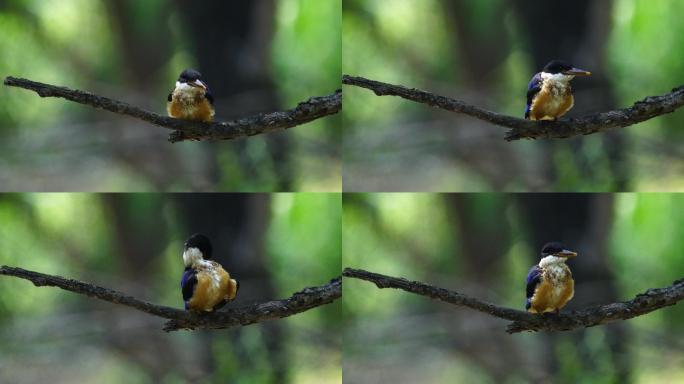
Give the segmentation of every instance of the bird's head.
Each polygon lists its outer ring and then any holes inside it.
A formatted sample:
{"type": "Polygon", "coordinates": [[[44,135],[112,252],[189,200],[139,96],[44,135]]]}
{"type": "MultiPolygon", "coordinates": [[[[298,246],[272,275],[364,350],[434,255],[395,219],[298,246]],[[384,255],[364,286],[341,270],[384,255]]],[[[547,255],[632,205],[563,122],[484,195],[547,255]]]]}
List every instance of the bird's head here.
{"type": "Polygon", "coordinates": [[[558,242],[549,242],[542,247],[541,253],[542,259],[549,256],[553,256],[565,259],[572,258],[577,256],[577,252],[572,251],[567,249],[564,245],[558,242]]]}
{"type": "Polygon", "coordinates": [[[176,87],[181,87],[185,86],[189,87],[207,89],[206,85],[201,79],[201,74],[197,71],[193,69],[185,69],[180,75],[176,83],[176,87]]]}
{"type": "Polygon", "coordinates": [[[574,67],[573,65],[564,61],[558,60],[552,60],[543,68],[542,73],[542,77],[549,77],[553,78],[557,80],[566,81],[570,81],[576,76],[590,76],[592,72],[574,67]]]}
{"type": "Polygon", "coordinates": [[[184,247],[183,258],[186,268],[201,260],[207,260],[212,258],[212,246],[210,240],[205,236],[201,234],[194,234],[186,240],[184,247]]]}

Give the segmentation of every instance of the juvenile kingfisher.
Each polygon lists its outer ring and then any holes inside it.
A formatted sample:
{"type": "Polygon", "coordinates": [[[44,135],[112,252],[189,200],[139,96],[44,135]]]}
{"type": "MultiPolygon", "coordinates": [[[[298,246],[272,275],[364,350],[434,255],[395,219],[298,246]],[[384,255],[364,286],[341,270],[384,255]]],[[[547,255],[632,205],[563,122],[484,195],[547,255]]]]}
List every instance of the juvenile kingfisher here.
{"type": "Polygon", "coordinates": [[[527,105],[524,118],[532,120],[555,120],[567,113],[574,106],[574,99],[570,82],[575,76],[590,76],[591,72],[581,69],[576,68],[571,64],[558,60],[553,60],[546,65],[540,73],[536,73],[528,85],[527,98],[527,105]]]}
{"type": "Polygon", "coordinates": [[[215,112],[213,104],[214,100],[212,95],[208,87],[201,79],[201,75],[198,71],[191,69],[186,69],[180,75],[176,83],[175,89],[168,95],[167,111],[169,116],[180,119],[208,122],[212,122],[215,112]]]}
{"type": "Polygon", "coordinates": [[[577,253],[569,250],[561,244],[557,242],[552,242],[544,245],[541,252],[541,259],[538,265],[533,266],[528,273],[527,280],[526,294],[527,298],[526,303],[526,310],[533,313],[555,312],[558,313],[574,295],[574,282],[570,268],[565,263],[568,258],[576,257],[577,253]]]}
{"type": "Polygon", "coordinates": [[[208,238],[201,234],[195,234],[186,240],[184,247],[183,258],[185,266],[181,281],[182,294],[186,310],[211,312],[220,308],[230,301],[235,299],[240,284],[229,276],[227,271],[217,262],[210,260],[212,255],[212,247],[208,238]]]}

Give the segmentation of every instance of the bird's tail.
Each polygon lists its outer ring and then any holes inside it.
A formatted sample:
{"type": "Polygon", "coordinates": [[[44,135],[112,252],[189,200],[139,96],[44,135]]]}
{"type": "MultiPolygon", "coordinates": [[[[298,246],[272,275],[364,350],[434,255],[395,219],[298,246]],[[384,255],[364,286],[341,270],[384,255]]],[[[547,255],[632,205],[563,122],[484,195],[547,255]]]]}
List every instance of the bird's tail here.
{"type": "Polygon", "coordinates": [[[212,310],[216,311],[225,306],[229,302],[234,300],[236,296],[239,289],[239,282],[234,279],[230,279],[228,283],[228,287],[226,295],[223,300],[222,300],[214,306],[212,310]]]}
{"type": "Polygon", "coordinates": [[[228,289],[227,299],[230,300],[234,300],[236,296],[239,289],[239,282],[234,279],[230,279],[228,289]]]}

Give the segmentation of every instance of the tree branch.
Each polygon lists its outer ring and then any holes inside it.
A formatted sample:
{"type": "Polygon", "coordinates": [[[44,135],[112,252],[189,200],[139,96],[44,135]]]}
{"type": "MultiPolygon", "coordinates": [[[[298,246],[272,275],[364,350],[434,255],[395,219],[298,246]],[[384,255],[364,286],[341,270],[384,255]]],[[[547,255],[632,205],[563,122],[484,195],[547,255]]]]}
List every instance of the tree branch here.
{"type": "Polygon", "coordinates": [[[377,96],[397,96],[405,99],[443,109],[449,111],[463,114],[510,129],[505,136],[505,140],[510,141],[526,138],[532,139],[541,138],[567,138],[580,135],[587,135],[615,128],[622,128],[642,122],[658,116],[673,112],[684,105],[684,85],[674,89],[666,95],[646,97],[644,100],[634,103],[633,107],[598,113],[578,118],[563,119],[556,121],[533,121],[500,114],[457,100],[413,88],[390,84],[359,77],[343,75],[343,84],[351,85],[372,90],[377,96]]]}
{"type": "Polygon", "coordinates": [[[510,308],[500,307],[460,293],[418,282],[384,275],[357,269],[346,268],[343,272],[343,276],[372,282],[379,288],[393,288],[428,297],[458,306],[462,306],[503,319],[512,321],[505,330],[509,333],[516,333],[524,331],[563,331],[594,326],[620,320],[625,320],[646,314],[661,308],[674,305],[679,301],[684,299],[684,279],[676,280],[670,287],[650,289],[643,293],[639,294],[632,300],[591,307],[567,313],[538,315],[510,308]]]}
{"type": "Polygon", "coordinates": [[[305,288],[288,298],[249,305],[217,312],[203,313],[182,310],[170,307],[157,305],[137,299],[124,293],[79,281],[3,265],[0,269],[0,275],[12,276],[31,281],[36,287],[47,286],[52,286],[112,303],[127,306],[152,315],[168,319],[163,329],[168,332],[183,329],[221,329],[252,324],[268,320],[288,317],[332,302],[341,297],[341,276],[322,286],[305,288]]]}
{"type": "Polygon", "coordinates": [[[298,104],[294,109],[250,116],[226,122],[216,122],[208,123],[191,121],[172,118],[147,111],[123,102],[86,92],[9,76],[4,79],[5,86],[12,86],[32,90],[42,97],[56,97],[116,113],[133,117],[175,131],[169,135],[169,142],[176,142],[186,140],[229,140],[287,129],[339,112],[342,105],[342,91],[338,90],[330,95],[311,98],[298,104]]]}

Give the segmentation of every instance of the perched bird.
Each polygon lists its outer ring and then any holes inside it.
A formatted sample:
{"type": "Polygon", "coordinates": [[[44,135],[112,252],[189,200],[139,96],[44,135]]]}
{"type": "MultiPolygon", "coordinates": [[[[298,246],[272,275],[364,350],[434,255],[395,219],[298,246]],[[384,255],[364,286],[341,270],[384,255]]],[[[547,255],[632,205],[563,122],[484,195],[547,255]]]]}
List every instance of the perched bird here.
{"type": "Polygon", "coordinates": [[[555,120],[567,113],[574,106],[574,99],[570,82],[575,76],[589,76],[592,72],[576,68],[572,64],[557,60],[553,60],[546,65],[540,73],[536,73],[528,85],[527,98],[527,105],[524,118],[532,120],[555,120]]]}
{"type": "Polygon", "coordinates": [[[533,313],[555,312],[558,313],[574,295],[574,282],[570,268],[565,263],[567,259],[577,256],[577,253],[566,249],[562,244],[556,242],[552,242],[544,245],[541,252],[541,259],[538,265],[533,266],[528,273],[527,280],[526,294],[527,298],[526,303],[526,310],[533,313]]]}
{"type": "Polygon", "coordinates": [[[191,69],[186,69],[180,75],[176,83],[175,89],[168,95],[167,111],[169,116],[180,119],[208,122],[212,121],[215,113],[213,104],[214,100],[212,95],[208,87],[201,79],[201,75],[198,71],[191,69]]]}
{"type": "Polygon", "coordinates": [[[229,276],[227,271],[217,262],[210,260],[212,256],[212,247],[208,238],[201,234],[195,234],[186,240],[184,248],[183,257],[185,268],[181,281],[182,294],[186,310],[203,311],[212,311],[220,308],[230,301],[235,299],[240,284],[229,276]]]}

